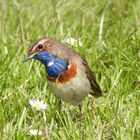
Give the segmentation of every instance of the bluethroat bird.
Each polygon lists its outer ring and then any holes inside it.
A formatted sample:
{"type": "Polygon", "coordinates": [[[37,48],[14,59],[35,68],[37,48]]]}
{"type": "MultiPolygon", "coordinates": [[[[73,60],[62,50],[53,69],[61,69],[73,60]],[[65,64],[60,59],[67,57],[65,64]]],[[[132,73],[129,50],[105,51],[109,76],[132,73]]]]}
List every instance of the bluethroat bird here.
{"type": "Polygon", "coordinates": [[[55,40],[47,38],[45,39],[46,38],[38,40],[31,48],[30,47],[28,53],[28,57],[24,59],[25,62],[31,59],[35,59],[38,60],[45,65],[46,70],[47,74],[48,83],[50,87],[51,90],[59,100],[59,108],[61,111],[61,100],[72,104],[75,105],[79,106],[80,112],[81,115],[82,113],[82,103],[84,98],[89,94],[98,97],[102,95],[102,93],[101,89],[97,83],[95,77],[92,73],[92,72],[87,63],[85,59],[84,59],[76,52],[71,48],[66,46],[63,44],[55,40]]]}

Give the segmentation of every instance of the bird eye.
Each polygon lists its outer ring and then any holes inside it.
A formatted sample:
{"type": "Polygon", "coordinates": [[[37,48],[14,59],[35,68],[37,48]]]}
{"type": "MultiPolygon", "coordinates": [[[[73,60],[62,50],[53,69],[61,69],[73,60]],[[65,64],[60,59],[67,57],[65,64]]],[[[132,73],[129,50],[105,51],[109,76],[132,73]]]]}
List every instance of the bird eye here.
{"type": "Polygon", "coordinates": [[[42,49],[43,47],[42,43],[41,45],[40,43],[37,47],[39,48],[37,49],[42,49]]]}

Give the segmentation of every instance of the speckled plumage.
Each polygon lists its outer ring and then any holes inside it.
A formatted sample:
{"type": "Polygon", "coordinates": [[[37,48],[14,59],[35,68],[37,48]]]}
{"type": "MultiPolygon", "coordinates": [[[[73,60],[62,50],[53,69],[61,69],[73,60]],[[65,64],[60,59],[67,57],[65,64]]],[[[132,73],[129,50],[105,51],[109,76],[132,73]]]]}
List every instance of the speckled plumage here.
{"type": "MultiPolygon", "coordinates": [[[[99,86],[96,81],[95,77],[93,76],[92,72],[89,67],[85,59],[84,59],[76,52],[72,49],[57,41],[52,39],[40,39],[30,48],[28,53],[29,57],[26,60],[33,58],[39,53],[43,52],[47,52],[51,55],[55,56],[57,58],[55,59],[63,60],[67,60],[68,62],[68,66],[64,71],[60,73],[58,77],[55,77],[48,75],[48,80],[50,87],[52,91],[58,98],[70,103],[74,105],[82,105],[82,102],[85,97],[89,94],[93,95],[98,97],[102,95],[102,92],[99,86]]],[[[43,61],[41,60],[40,60],[41,62],[43,61]]]]}

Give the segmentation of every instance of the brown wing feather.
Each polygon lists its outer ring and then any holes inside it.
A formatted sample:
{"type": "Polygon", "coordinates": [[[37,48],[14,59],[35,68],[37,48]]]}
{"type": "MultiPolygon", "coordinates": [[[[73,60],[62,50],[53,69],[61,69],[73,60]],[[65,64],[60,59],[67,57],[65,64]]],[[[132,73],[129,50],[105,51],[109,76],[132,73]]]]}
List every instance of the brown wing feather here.
{"type": "Polygon", "coordinates": [[[86,70],[87,78],[89,79],[91,86],[91,90],[92,88],[93,92],[89,93],[93,96],[99,97],[102,96],[102,91],[98,84],[97,84],[95,76],[93,75],[91,70],[90,69],[85,59],[83,59],[83,64],[86,68],[86,70]]]}

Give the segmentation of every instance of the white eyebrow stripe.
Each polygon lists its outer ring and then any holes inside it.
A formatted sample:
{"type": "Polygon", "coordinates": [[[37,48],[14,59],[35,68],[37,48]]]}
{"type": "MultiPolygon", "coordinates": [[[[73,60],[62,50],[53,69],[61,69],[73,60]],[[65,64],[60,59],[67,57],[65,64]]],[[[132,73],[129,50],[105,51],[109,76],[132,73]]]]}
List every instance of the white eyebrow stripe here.
{"type": "Polygon", "coordinates": [[[39,41],[38,40],[38,44],[44,44],[46,41],[46,39],[43,39],[39,41]]]}
{"type": "Polygon", "coordinates": [[[54,63],[52,60],[51,62],[49,62],[47,66],[50,67],[55,64],[54,63]]]}

